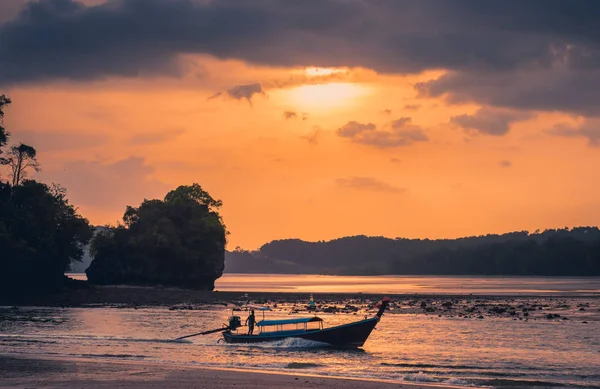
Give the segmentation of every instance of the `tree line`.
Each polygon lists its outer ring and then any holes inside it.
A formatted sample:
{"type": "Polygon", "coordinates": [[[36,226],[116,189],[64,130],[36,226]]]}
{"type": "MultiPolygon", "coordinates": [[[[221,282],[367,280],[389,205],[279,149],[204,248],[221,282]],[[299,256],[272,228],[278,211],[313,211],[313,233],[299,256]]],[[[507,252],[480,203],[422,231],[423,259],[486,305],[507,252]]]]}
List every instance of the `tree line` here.
{"type": "Polygon", "coordinates": [[[78,214],[75,208],[68,202],[65,189],[55,184],[48,185],[28,178],[29,170],[40,171],[40,166],[37,160],[37,153],[34,147],[22,143],[9,145],[10,134],[4,126],[5,109],[13,102],[4,95],[0,95],[0,167],[2,167],[0,178],[0,269],[0,290],[32,290],[53,288],[63,284],[65,280],[64,272],[72,260],[80,260],[84,245],[88,243],[92,236],[92,230],[87,219],[78,214]]]}
{"type": "Polygon", "coordinates": [[[353,275],[508,275],[571,276],[600,276],[600,230],[596,227],[578,227],[571,229],[553,229],[531,233],[525,231],[450,239],[413,239],[358,236],[341,238],[330,241],[308,242],[296,239],[277,240],[266,244],[256,251],[249,251],[239,248],[227,253],[226,272],[255,273],[289,273],[312,274],[353,275]]]}

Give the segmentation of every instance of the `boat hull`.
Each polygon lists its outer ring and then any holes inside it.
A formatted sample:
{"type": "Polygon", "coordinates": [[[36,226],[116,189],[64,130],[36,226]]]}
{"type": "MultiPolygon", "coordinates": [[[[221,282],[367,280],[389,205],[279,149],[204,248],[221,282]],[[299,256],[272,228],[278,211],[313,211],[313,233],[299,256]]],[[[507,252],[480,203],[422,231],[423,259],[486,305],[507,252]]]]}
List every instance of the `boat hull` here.
{"type": "Polygon", "coordinates": [[[375,317],[360,321],[334,327],[326,328],[321,330],[305,331],[292,331],[285,333],[263,333],[256,335],[234,334],[229,331],[223,332],[224,340],[228,343],[252,343],[269,342],[281,340],[289,338],[298,338],[318,342],[325,343],[335,347],[346,348],[355,348],[362,347],[380,319],[375,317]]]}

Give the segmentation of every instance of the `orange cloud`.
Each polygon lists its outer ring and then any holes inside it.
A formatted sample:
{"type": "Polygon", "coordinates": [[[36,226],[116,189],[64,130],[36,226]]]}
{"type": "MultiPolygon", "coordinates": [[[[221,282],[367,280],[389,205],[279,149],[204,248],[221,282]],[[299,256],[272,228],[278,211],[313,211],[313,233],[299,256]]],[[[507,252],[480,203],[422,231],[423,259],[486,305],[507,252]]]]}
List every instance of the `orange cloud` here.
{"type": "Polygon", "coordinates": [[[348,122],[337,130],[338,136],[350,139],[355,143],[382,148],[393,147],[406,146],[416,142],[427,142],[429,138],[421,127],[411,124],[412,119],[408,117],[404,117],[390,122],[388,130],[377,130],[373,123],[362,124],[355,121],[348,122]]]}
{"type": "Polygon", "coordinates": [[[401,193],[405,191],[405,188],[396,187],[385,182],[372,177],[355,177],[340,178],[335,181],[337,185],[344,188],[348,188],[370,190],[378,192],[397,193],[401,193]]]}

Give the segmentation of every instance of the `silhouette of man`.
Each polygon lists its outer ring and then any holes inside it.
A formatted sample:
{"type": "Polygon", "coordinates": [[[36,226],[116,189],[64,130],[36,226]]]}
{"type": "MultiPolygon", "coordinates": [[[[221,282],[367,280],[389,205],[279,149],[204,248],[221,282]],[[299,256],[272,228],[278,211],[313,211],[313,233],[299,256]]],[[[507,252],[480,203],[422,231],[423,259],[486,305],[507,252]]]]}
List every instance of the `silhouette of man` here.
{"type": "Polygon", "coordinates": [[[254,311],[253,309],[250,314],[246,320],[245,324],[248,326],[248,334],[251,335],[253,334],[254,326],[256,322],[254,311]]]}

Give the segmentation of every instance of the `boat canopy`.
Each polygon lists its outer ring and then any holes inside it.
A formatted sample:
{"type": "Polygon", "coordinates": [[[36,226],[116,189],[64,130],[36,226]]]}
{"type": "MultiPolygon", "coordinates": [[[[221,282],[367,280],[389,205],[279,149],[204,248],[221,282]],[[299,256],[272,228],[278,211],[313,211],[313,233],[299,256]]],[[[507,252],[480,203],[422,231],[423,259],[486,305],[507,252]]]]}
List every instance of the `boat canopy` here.
{"type": "Polygon", "coordinates": [[[243,306],[249,309],[252,309],[262,311],[271,311],[271,308],[268,306],[263,306],[247,304],[247,305],[243,306]]]}
{"type": "Polygon", "coordinates": [[[290,324],[294,324],[314,322],[320,322],[324,320],[320,318],[315,316],[314,317],[296,318],[292,319],[272,320],[263,320],[257,323],[257,326],[270,326],[290,324]]]}

